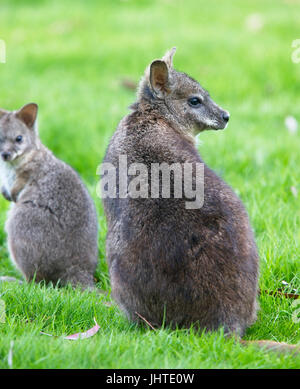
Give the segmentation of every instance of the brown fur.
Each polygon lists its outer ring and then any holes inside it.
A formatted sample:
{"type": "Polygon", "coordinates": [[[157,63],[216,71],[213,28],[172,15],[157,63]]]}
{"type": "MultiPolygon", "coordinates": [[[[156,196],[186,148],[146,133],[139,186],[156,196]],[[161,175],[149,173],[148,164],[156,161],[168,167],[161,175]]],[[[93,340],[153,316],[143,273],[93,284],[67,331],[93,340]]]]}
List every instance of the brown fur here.
{"type": "MultiPolygon", "coordinates": [[[[139,321],[142,316],[154,326],[168,325],[183,327],[195,326],[202,329],[213,330],[223,326],[227,333],[243,334],[246,328],[255,321],[257,306],[258,255],[247,213],[243,205],[229,186],[205,164],[204,193],[204,206],[199,209],[185,209],[185,198],[137,198],[107,198],[103,200],[108,223],[107,242],[107,253],[113,296],[130,320],[139,321]]],[[[227,113],[215,104],[204,89],[194,80],[173,68],[172,59],[175,50],[171,50],[162,60],[153,61],[140,84],[137,103],[132,106],[133,111],[122,120],[111,140],[104,160],[117,166],[118,156],[124,153],[128,158],[128,165],[134,162],[141,162],[150,167],[150,163],[203,162],[194,144],[193,134],[208,128],[224,128],[229,117],[227,113]],[[190,107],[186,100],[193,96],[200,96],[202,103],[199,108],[190,107]]]]}

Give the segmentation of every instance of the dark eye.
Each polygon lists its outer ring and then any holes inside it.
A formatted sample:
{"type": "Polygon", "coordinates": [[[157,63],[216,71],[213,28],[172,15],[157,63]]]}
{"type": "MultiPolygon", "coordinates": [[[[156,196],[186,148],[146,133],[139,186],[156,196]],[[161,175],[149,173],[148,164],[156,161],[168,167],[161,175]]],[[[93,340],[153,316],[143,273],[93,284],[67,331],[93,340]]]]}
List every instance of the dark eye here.
{"type": "Polygon", "coordinates": [[[193,98],[189,98],[188,101],[189,105],[195,108],[195,107],[199,107],[202,103],[202,101],[197,97],[191,97],[193,98]]]}
{"type": "Polygon", "coordinates": [[[15,141],[18,143],[22,142],[22,138],[23,139],[21,135],[20,135],[16,137],[15,141]]]}

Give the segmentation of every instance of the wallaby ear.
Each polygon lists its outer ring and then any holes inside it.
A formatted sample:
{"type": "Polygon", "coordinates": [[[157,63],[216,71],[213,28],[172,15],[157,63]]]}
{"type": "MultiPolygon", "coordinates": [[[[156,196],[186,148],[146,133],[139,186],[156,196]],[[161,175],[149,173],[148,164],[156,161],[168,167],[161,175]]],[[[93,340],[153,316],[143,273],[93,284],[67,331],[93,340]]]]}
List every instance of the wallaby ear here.
{"type": "Polygon", "coordinates": [[[162,59],[162,61],[166,62],[166,63],[170,69],[171,68],[173,67],[173,57],[176,51],[176,47],[171,48],[173,49],[168,50],[165,54],[162,59]]]}
{"type": "Polygon", "coordinates": [[[16,112],[16,117],[22,121],[24,123],[30,128],[34,128],[34,126],[37,116],[38,109],[38,105],[34,103],[29,103],[24,106],[16,112]]]}
{"type": "Polygon", "coordinates": [[[165,62],[161,60],[156,60],[151,63],[150,68],[150,83],[152,88],[157,95],[157,96],[161,98],[166,94],[170,93],[169,84],[169,73],[168,68],[165,62]]]}

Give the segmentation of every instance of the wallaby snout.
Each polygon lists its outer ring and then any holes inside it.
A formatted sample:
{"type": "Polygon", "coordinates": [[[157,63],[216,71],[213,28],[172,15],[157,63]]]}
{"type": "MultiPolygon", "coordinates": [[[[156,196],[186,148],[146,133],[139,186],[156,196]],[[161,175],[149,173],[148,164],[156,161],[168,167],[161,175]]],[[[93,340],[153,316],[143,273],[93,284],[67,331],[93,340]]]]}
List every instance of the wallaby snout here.
{"type": "Polygon", "coordinates": [[[202,109],[199,109],[197,113],[198,119],[196,127],[199,131],[203,131],[205,129],[221,130],[227,127],[230,116],[229,112],[225,110],[213,101],[210,96],[206,96],[205,105],[202,109]]]}
{"type": "Polygon", "coordinates": [[[224,112],[222,116],[224,121],[227,122],[229,121],[230,115],[228,112],[224,112]]]}
{"type": "Polygon", "coordinates": [[[212,120],[217,123],[215,126],[210,127],[211,129],[220,130],[225,129],[227,127],[230,117],[230,115],[228,111],[222,110],[221,109],[220,120],[212,120]]]}
{"type": "Polygon", "coordinates": [[[12,154],[10,151],[3,151],[1,154],[1,156],[2,160],[6,162],[11,160],[12,154]]]}

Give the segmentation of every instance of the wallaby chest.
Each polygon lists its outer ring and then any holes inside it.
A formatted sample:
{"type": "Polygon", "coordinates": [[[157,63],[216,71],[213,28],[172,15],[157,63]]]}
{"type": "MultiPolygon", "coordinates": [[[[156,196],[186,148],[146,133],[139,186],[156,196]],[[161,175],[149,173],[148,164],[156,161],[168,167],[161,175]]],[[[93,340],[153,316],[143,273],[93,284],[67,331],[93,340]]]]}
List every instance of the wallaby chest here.
{"type": "Polygon", "coordinates": [[[0,160],[0,180],[1,184],[9,195],[11,194],[11,190],[13,187],[15,183],[16,179],[16,172],[15,168],[11,165],[0,160]]]}

